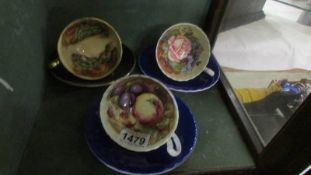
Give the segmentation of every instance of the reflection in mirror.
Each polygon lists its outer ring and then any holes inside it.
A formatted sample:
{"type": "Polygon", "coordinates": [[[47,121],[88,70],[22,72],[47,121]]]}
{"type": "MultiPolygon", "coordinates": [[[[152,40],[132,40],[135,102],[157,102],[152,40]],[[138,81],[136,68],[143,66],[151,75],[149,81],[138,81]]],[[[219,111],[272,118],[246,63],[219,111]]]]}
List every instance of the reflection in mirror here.
{"type": "Polygon", "coordinates": [[[280,130],[311,91],[311,4],[311,0],[299,0],[300,7],[295,4],[298,0],[285,1],[263,0],[261,6],[256,0],[251,8],[238,6],[237,3],[244,0],[237,0],[229,5],[227,13],[234,14],[235,11],[243,16],[234,18],[225,17],[224,24],[227,28],[220,32],[213,51],[225,74],[236,94],[236,95],[247,111],[249,118],[264,146],[268,144],[275,135],[280,130]],[[246,24],[236,19],[248,19],[246,24]],[[263,12],[264,16],[258,18],[259,12],[263,12]],[[230,22],[231,28],[227,27],[230,22]],[[257,8],[251,9],[256,6],[257,4],[257,8]]]}

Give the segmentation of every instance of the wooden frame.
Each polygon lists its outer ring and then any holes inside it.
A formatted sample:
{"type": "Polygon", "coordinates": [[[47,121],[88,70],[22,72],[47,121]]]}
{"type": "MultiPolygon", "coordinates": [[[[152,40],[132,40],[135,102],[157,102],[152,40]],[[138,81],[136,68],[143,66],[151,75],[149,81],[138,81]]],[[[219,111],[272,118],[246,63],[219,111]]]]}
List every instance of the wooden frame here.
{"type": "Polygon", "coordinates": [[[271,172],[279,174],[288,175],[297,174],[302,171],[310,164],[311,150],[310,134],[311,132],[311,95],[309,95],[302,104],[291,117],[285,125],[266,147],[263,150],[259,157],[258,165],[260,169],[264,172],[271,172]]]}
{"type": "Polygon", "coordinates": [[[221,74],[220,79],[223,91],[227,93],[224,97],[227,102],[228,106],[231,111],[236,122],[241,132],[244,137],[246,142],[250,149],[253,156],[259,156],[262,151],[263,151],[264,147],[264,146],[257,133],[244,107],[239,101],[236,95],[235,94],[233,89],[228,80],[224,74],[224,73],[221,69],[221,74]]]}
{"type": "Polygon", "coordinates": [[[206,26],[204,26],[205,30],[206,33],[210,40],[211,46],[213,48],[217,38],[217,35],[221,28],[221,24],[222,24],[224,18],[225,12],[229,3],[229,1],[227,0],[212,0],[211,3],[210,7],[215,7],[212,9],[210,9],[207,15],[206,22],[206,26]]]}

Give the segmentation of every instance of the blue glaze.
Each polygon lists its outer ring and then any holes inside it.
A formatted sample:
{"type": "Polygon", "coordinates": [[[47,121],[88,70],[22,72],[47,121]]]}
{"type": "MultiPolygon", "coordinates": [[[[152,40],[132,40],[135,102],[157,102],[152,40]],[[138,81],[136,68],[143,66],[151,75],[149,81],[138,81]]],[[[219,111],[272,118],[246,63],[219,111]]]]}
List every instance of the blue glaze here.
{"type": "Polygon", "coordinates": [[[142,53],[139,58],[138,64],[141,70],[144,74],[155,78],[159,80],[165,84],[169,89],[181,92],[197,92],[205,90],[210,88],[214,85],[216,84],[219,79],[220,75],[220,69],[218,64],[213,54],[211,56],[209,62],[207,66],[215,72],[215,75],[212,77],[205,73],[204,72],[195,78],[191,80],[182,82],[176,81],[173,80],[164,75],[159,68],[156,62],[155,53],[155,46],[151,46],[145,49],[144,49],[142,53]]]}
{"type": "Polygon", "coordinates": [[[157,149],[149,152],[135,152],[124,149],[111,140],[102,127],[99,114],[99,102],[93,105],[89,113],[86,118],[85,125],[85,135],[87,143],[91,151],[97,159],[108,167],[118,172],[126,174],[161,174],[173,170],[184,162],[191,154],[196,144],[197,136],[197,126],[193,114],[183,101],[179,98],[175,96],[178,106],[180,116],[178,126],[175,132],[181,141],[182,149],[181,154],[176,157],[169,156],[166,150],[166,144],[157,149]]]}

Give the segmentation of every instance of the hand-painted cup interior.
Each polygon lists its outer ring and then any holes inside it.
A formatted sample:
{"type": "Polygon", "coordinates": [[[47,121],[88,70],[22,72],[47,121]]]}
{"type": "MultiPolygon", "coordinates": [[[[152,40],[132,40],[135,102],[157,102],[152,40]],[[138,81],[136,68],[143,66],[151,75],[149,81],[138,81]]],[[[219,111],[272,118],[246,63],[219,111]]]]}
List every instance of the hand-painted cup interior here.
{"type": "Polygon", "coordinates": [[[120,38],[118,34],[114,28],[108,23],[100,19],[91,17],[86,17],[74,21],[69,24],[62,32],[59,38],[57,47],[58,53],[60,60],[66,69],[74,75],[80,78],[88,80],[95,80],[103,78],[107,76],[113,72],[117,67],[121,61],[122,53],[122,46],[120,38]]]}
{"type": "Polygon", "coordinates": [[[178,23],[168,28],[161,36],[157,43],[156,50],[156,57],[157,63],[163,73],[168,77],[176,81],[187,81],[192,79],[196,77],[205,70],[208,63],[211,52],[210,44],[208,38],[202,29],[197,26],[193,24],[187,23],[178,23]]]}
{"type": "MultiPolygon", "coordinates": [[[[119,145],[129,150],[139,152],[146,152],[156,149],[165,144],[174,136],[174,133],[177,127],[179,115],[176,101],[172,94],[162,83],[155,79],[142,75],[132,75],[118,80],[108,87],[103,96],[100,105],[100,116],[103,127],[109,137],[119,145]]],[[[179,141],[175,136],[173,140],[175,144],[179,141]]],[[[168,151],[172,150],[172,146],[168,145],[168,151]]],[[[170,155],[174,156],[174,152],[172,155],[169,151],[170,155]]],[[[177,148],[177,152],[181,152],[177,148]]]]}

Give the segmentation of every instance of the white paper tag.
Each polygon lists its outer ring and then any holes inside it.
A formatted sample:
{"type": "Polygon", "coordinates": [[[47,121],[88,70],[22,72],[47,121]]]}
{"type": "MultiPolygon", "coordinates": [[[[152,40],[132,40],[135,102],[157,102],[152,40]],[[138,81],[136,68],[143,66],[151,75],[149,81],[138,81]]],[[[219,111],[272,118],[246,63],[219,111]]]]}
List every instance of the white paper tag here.
{"type": "Polygon", "coordinates": [[[120,141],[129,145],[133,145],[139,147],[145,147],[149,143],[150,135],[151,134],[147,134],[135,132],[131,131],[132,130],[123,129],[120,133],[119,137],[120,141]]]}

